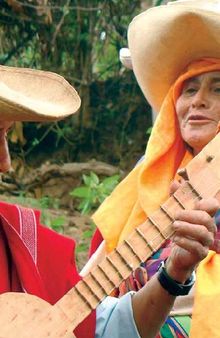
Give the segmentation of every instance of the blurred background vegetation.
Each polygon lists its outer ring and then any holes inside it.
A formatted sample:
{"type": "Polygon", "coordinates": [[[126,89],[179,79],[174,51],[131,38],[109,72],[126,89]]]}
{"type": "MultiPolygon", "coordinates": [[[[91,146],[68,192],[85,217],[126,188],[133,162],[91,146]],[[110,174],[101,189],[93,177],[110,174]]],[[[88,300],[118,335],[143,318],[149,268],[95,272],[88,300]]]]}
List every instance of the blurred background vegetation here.
{"type": "Polygon", "coordinates": [[[148,131],[151,125],[151,111],[137,85],[132,71],[126,70],[121,64],[118,56],[120,48],[127,46],[127,28],[132,18],[143,9],[160,4],[164,1],[93,0],[1,0],[0,23],[0,65],[28,67],[54,71],[64,76],[78,91],[82,99],[82,104],[79,113],[74,116],[63,121],[50,124],[17,123],[13,133],[9,136],[12,153],[26,163],[38,165],[47,158],[59,163],[78,161],[85,161],[94,158],[119,166],[124,169],[131,168],[144,151],[148,137],[148,131]]]}
{"type": "Polygon", "coordinates": [[[90,239],[95,227],[87,214],[91,214],[121,179],[135,164],[144,152],[152,124],[151,110],[139,89],[132,71],[125,69],[119,60],[119,50],[127,45],[127,29],[130,22],[135,15],[150,7],[168,2],[165,0],[0,0],[0,65],[34,68],[56,72],[65,77],[77,90],[82,100],[81,108],[76,115],[55,123],[26,123],[16,122],[14,128],[8,136],[12,158],[13,170],[7,175],[0,176],[0,198],[42,210],[42,222],[46,225],[75,238],[79,244],[77,249],[79,265],[83,265],[90,239]]]}

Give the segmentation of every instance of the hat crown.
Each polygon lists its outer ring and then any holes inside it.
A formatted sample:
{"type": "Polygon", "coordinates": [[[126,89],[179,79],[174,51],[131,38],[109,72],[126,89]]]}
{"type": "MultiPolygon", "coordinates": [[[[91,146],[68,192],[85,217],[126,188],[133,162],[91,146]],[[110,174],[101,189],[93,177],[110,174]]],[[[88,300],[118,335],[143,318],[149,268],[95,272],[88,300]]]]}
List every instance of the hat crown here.
{"type": "Polygon", "coordinates": [[[174,2],[168,2],[167,6],[168,5],[179,5],[177,6],[181,5],[189,7],[198,8],[198,9],[215,11],[220,13],[220,1],[218,0],[182,0],[178,0],[174,2]]]}
{"type": "Polygon", "coordinates": [[[168,4],[151,8],[135,17],[129,26],[128,35],[128,42],[131,55],[133,70],[141,89],[148,101],[157,113],[160,109],[163,101],[172,85],[185,68],[192,62],[205,58],[215,58],[220,59],[220,0],[180,0],[168,4]]]}

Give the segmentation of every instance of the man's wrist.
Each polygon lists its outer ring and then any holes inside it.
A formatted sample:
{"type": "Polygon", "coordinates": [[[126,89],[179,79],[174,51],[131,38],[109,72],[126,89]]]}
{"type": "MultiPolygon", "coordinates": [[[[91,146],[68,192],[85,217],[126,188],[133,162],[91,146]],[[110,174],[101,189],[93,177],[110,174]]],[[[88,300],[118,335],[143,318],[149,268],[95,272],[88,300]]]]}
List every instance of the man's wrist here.
{"type": "Polygon", "coordinates": [[[185,281],[189,279],[192,274],[194,270],[195,269],[188,270],[190,269],[180,269],[178,266],[177,268],[173,265],[171,260],[169,258],[165,260],[165,265],[166,271],[170,277],[180,283],[185,283],[185,281]]]}
{"type": "Polygon", "coordinates": [[[183,283],[180,282],[172,278],[168,273],[165,266],[165,262],[163,261],[162,261],[158,269],[157,279],[164,290],[166,290],[170,295],[175,296],[180,296],[187,295],[191,289],[195,282],[196,277],[195,276],[195,272],[193,272],[187,280],[183,283]]]}

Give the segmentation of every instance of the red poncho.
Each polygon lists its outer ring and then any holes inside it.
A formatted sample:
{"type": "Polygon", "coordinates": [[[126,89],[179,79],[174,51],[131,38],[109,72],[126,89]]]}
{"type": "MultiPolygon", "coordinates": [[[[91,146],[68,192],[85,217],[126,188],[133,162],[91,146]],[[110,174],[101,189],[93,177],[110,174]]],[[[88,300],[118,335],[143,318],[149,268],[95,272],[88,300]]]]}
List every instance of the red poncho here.
{"type": "MultiPolygon", "coordinates": [[[[15,205],[0,202],[0,293],[13,291],[24,292],[35,295],[43,299],[52,304],[56,303],[60,298],[80,280],[76,267],[74,256],[75,242],[71,239],[58,234],[39,224],[39,219],[40,213],[32,210],[15,205]]],[[[74,333],[79,338],[92,338],[95,334],[95,311],[75,329],[74,333]]]]}

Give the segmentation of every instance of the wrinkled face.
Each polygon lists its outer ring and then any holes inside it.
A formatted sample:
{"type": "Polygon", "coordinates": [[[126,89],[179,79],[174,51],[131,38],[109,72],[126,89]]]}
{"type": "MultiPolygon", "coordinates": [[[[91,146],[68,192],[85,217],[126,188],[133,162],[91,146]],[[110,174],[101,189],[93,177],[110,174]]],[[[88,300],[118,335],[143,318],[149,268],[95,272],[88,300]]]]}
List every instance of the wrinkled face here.
{"type": "Polygon", "coordinates": [[[4,121],[0,121],[0,172],[5,172],[9,170],[11,165],[10,154],[9,154],[7,138],[7,134],[9,130],[12,126],[14,122],[4,121]]]}
{"type": "Polygon", "coordinates": [[[186,81],[183,86],[182,92],[176,103],[176,111],[183,140],[192,148],[195,155],[202,150],[202,149],[216,134],[219,122],[220,122],[220,72],[208,72],[192,78],[186,81]]]}

